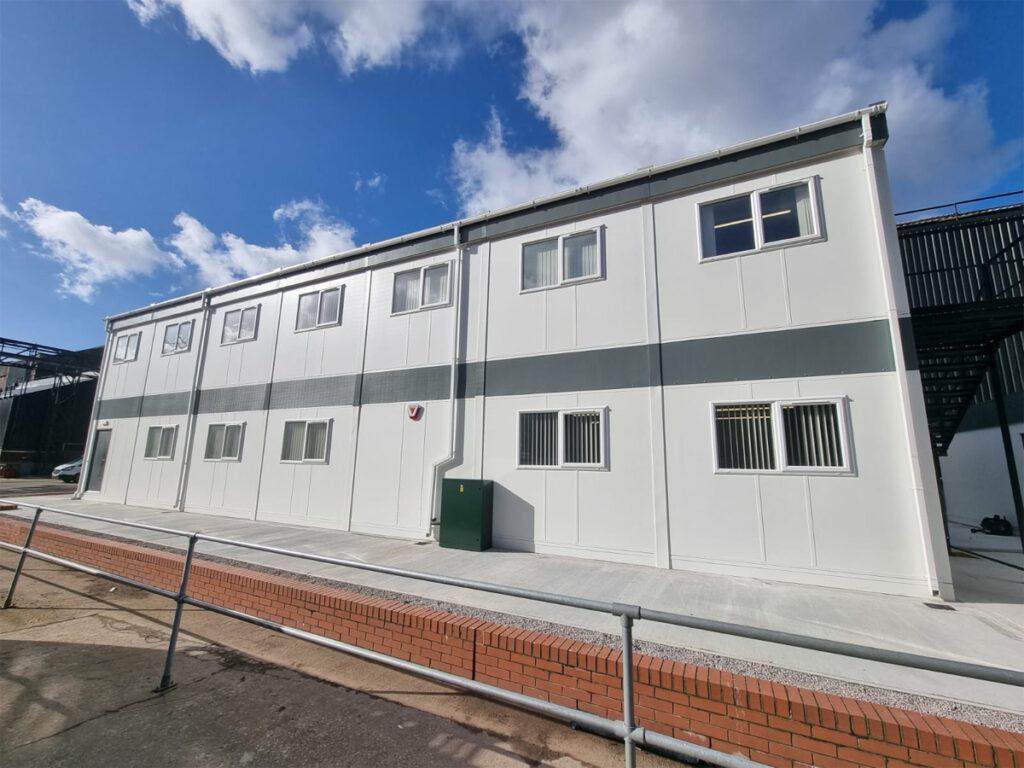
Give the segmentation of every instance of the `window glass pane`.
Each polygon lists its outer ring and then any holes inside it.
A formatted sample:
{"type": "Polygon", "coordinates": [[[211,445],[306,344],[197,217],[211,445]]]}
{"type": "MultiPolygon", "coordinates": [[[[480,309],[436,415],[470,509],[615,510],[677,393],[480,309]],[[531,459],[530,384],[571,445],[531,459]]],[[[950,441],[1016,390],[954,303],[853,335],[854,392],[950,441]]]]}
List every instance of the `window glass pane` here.
{"type": "Polygon", "coordinates": [[[284,429],[284,436],[282,452],[282,460],[293,461],[301,461],[303,456],[303,449],[305,430],[305,422],[286,422],[284,429]]]}
{"type": "Polygon", "coordinates": [[[240,455],[241,431],[242,428],[240,424],[235,424],[226,426],[224,437],[224,442],[222,454],[223,458],[237,459],[240,455]]]}
{"type": "Polygon", "coordinates": [[[340,309],[340,299],[341,293],[340,289],[331,289],[322,292],[320,295],[318,325],[334,324],[338,322],[340,309]]]}
{"type": "Polygon", "coordinates": [[[519,466],[557,466],[558,462],[557,453],[557,412],[520,413],[519,436],[520,440],[519,451],[519,466]]]}
{"type": "Polygon", "coordinates": [[[715,421],[718,467],[722,469],[775,469],[775,463],[771,408],[769,403],[755,403],[753,404],[721,405],[715,406],[715,421]]]}
{"type": "Polygon", "coordinates": [[[133,360],[137,359],[138,349],[140,337],[140,334],[136,333],[128,336],[128,339],[126,355],[126,360],[133,360]]]}
{"type": "Polygon", "coordinates": [[[162,428],[160,440],[159,456],[170,458],[173,454],[173,450],[175,431],[173,427],[162,428]]]}
{"type": "Polygon", "coordinates": [[[241,316],[241,323],[238,335],[238,340],[255,339],[257,313],[257,307],[251,307],[243,310],[241,316]]]}
{"type": "Polygon", "coordinates": [[[601,453],[601,412],[564,413],[563,431],[564,451],[564,462],[572,464],[600,464],[602,460],[601,453]]]}
{"type": "Polygon", "coordinates": [[[556,285],[558,281],[558,255],[557,238],[536,243],[527,244],[523,246],[522,259],[522,288],[525,290],[556,285]]]}
{"type": "Polygon", "coordinates": [[[178,326],[173,324],[165,327],[164,337],[162,347],[162,353],[165,354],[173,353],[177,349],[178,337],[178,326]]]}
{"type": "Polygon", "coordinates": [[[418,308],[419,279],[419,269],[395,274],[394,278],[392,312],[396,313],[414,310],[418,308]]]}
{"type": "Polygon", "coordinates": [[[225,425],[215,425],[209,427],[205,453],[205,459],[219,459],[223,456],[225,425]]]}
{"type": "Polygon", "coordinates": [[[158,454],[161,432],[161,427],[149,427],[147,434],[147,440],[144,454],[145,458],[155,458],[158,454]]]}
{"type": "Polygon", "coordinates": [[[222,343],[230,343],[237,341],[239,325],[241,314],[241,310],[234,310],[226,313],[224,317],[224,324],[222,334],[222,343]]]}
{"type": "Polygon", "coordinates": [[[305,449],[304,458],[308,460],[323,460],[326,456],[327,432],[327,424],[324,422],[311,422],[307,424],[306,432],[305,449]]]}
{"type": "Polygon", "coordinates": [[[768,243],[796,238],[813,234],[813,220],[811,212],[809,186],[805,184],[761,193],[760,200],[764,241],[768,243]]]}
{"type": "Polygon", "coordinates": [[[318,297],[318,293],[310,293],[299,296],[296,328],[298,330],[312,329],[316,324],[318,297]]]}
{"type": "Polygon", "coordinates": [[[185,351],[189,349],[193,324],[192,320],[189,322],[180,324],[178,327],[177,346],[177,351],[185,351]]]}
{"type": "Polygon", "coordinates": [[[122,336],[116,340],[114,356],[114,361],[122,361],[126,359],[127,344],[128,342],[127,336],[122,336]]]}
{"type": "Polygon", "coordinates": [[[786,405],[782,407],[787,465],[802,467],[843,467],[844,463],[837,405],[833,402],[823,404],[786,405]]]}
{"type": "Polygon", "coordinates": [[[753,249],[755,245],[750,196],[744,196],[728,200],[701,206],[701,222],[703,253],[704,257],[740,252],[753,249]]]}
{"type": "Polygon", "coordinates": [[[448,299],[448,275],[449,271],[448,264],[432,266],[424,270],[424,281],[422,306],[429,306],[445,303],[448,299]]]}
{"type": "Polygon", "coordinates": [[[600,265],[599,261],[597,232],[592,231],[565,238],[563,242],[564,251],[563,264],[563,271],[564,279],[569,280],[595,276],[599,274],[600,265]]]}

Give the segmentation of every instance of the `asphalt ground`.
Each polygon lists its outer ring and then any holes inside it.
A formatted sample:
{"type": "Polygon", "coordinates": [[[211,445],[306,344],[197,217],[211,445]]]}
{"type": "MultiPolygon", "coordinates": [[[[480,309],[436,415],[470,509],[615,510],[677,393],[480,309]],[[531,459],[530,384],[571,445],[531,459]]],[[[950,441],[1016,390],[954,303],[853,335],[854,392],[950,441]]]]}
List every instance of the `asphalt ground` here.
{"type": "MultiPolygon", "coordinates": [[[[44,562],[28,559],[11,608],[0,613],[0,762],[6,768],[148,768],[152,766],[236,766],[298,768],[309,766],[554,766],[558,768],[623,765],[623,745],[525,712],[447,688],[413,676],[198,609],[186,609],[174,661],[175,688],[162,694],[152,692],[162,672],[174,604],[164,598],[44,562]]],[[[0,550],[0,589],[5,595],[17,556],[0,550]]],[[[679,763],[638,751],[638,766],[660,768],[679,763]]]]}
{"type": "Polygon", "coordinates": [[[0,497],[15,496],[46,495],[72,495],[76,489],[76,484],[53,479],[47,476],[45,477],[6,478],[0,478],[0,497]]]}

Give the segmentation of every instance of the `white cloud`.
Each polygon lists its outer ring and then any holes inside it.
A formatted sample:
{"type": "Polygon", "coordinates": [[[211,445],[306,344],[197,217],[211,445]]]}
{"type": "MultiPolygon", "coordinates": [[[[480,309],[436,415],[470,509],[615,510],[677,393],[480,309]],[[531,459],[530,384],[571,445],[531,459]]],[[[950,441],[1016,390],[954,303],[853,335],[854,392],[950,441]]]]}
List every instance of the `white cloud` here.
{"type": "Polygon", "coordinates": [[[588,5],[584,15],[574,3],[523,2],[515,26],[527,50],[521,96],[556,133],[556,146],[543,149],[510,147],[499,116],[492,114],[483,140],[455,143],[452,166],[463,207],[467,214],[494,209],[655,164],[663,163],[844,112],[882,99],[889,100],[890,140],[887,153],[898,204],[941,202],[987,184],[1019,147],[995,147],[983,84],[969,83],[952,93],[938,88],[931,68],[942,60],[956,27],[956,17],[948,5],[932,5],[916,17],[873,28],[874,2],[713,3],[630,0],[588,5]]]}
{"type": "Polygon", "coordinates": [[[78,212],[63,210],[30,197],[19,204],[19,213],[8,214],[35,234],[42,243],[44,255],[60,263],[58,293],[72,295],[89,302],[101,284],[149,275],[161,267],[180,267],[181,263],[177,256],[160,248],[146,229],[129,229],[114,231],[110,226],[93,224],[78,212]]]}
{"type": "Polygon", "coordinates": [[[379,172],[374,172],[369,177],[364,179],[361,174],[356,173],[353,185],[354,191],[358,192],[364,189],[371,190],[378,192],[383,192],[387,178],[386,174],[379,172]]]}
{"type": "Polygon", "coordinates": [[[348,225],[331,217],[322,203],[308,200],[290,201],[273,211],[273,218],[280,226],[279,244],[272,246],[255,245],[232,233],[215,234],[189,213],[181,212],[173,219],[178,231],[167,239],[163,249],[146,229],[113,230],[110,226],[92,223],[80,213],[61,209],[30,197],[19,204],[17,211],[9,211],[0,200],[0,217],[12,220],[36,236],[40,242],[39,254],[60,263],[58,292],[89,302],[104,284],[151,276],[161,269],[204,286],[217,286],[238,279],[329,256],[354,247],[354,230],[348,225]]]}
{"type": "Polygon", "coordinates": [[[396,64],[404,52],[416,43],[425,29],[427,0],[271,0],[125,0],[142,24],[149,24],[172,10],[181,14],[193,39],[207,41],[233,66],[256,73],[284,71],[295,58],[319,41],[331,50],[344,74],[396,64]]]}
{"type": "Polygon", "coordinates": [[[182,212],[175,217],[174,223],[180,230],[167,240],[184,260],[196,268],[199,281],[205,286],[218,286],[241,278],[269,272],[274,269],[326,257],[354,247],[354,230],[346,224],[330,217],[321,203],[308,200],[288,202],[274,211],[272,218],[282,226],[281,243],[275,247],[255,245],[232,233],[215,234],[188,213],[182,212]],[[295,231],[291,243],[285,231],[286,227],[295,231]]]}

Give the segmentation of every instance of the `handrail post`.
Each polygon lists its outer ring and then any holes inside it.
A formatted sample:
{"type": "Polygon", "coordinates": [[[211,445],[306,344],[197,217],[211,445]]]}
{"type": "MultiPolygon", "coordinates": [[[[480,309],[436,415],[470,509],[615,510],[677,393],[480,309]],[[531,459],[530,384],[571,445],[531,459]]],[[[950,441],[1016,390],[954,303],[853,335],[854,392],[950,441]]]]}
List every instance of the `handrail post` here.
{"type": "Polygon", "coordinates": [[[11,608],[13,596],[27,556],[27,551],[29,548],[40,517],[43,510],[41,507],[37,507],[34,514],[19,560],[14,573],[3,605],[3,609],[11,608]]]}
{"type": "Polygon", "coordinates": [[[159,684],[153,692],[164,692],[176,686],[171,680],[171,673],[175,649],[184,605],[184,601],[187,596],[187,588],[193,556],[199,533],[192,533],[190,537],[187,552],[185,558],[179,590],[176,599],[176,608],[167,651],[163,673],[159,684]]]}
{"type": "Polygon", "coordinates": [[[633,625],[633,616],[628,613],[622,613],[620,617],[622,629],[622,679],[623,701],[623,720],[625,727],[624,743],[625,747],[625,768],[635,768],[635,744],[632,737],[636,727],[634,712],[633,647],[632,629],[633,625]]]}

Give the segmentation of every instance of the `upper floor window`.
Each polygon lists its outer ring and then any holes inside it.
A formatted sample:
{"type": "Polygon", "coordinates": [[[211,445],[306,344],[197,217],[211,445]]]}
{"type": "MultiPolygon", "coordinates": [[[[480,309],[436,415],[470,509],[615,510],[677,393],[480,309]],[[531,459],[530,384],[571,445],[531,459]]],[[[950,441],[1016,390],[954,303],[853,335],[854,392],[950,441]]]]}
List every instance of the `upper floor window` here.
{"type": "Polygon", "coordinates": [[[605,467],[606,409],[575,409],[526,412],[519,413],[518,436],[518,466],[534,468],[601,468],[605,467]]]}
{"type": "Polygon", "coordinates": [[[249,340],[256,338],[259,309],[259,305],[225,312],[221,343],[228,344],[249,340]]]}
{"type": "Polygon", "coordinates": [[[341,316],[343,286],[307,293],[299,295],[296,325],[296,330],[306,330],[338,324],[341,316]]]}
{"type": "Polygon", "coordinates": [[[810,472],[819,471],[850,472],[851,466],[842,400],[799,402],[778,401],[714,404],[714,421],[717,469],[771,472],[810,472]]]}
{"type": "Polygon", "coordinates": [[[285,421],[284,428],[283,442],[281,458],[282,462],[311,462],[322,463],[326,462],[329,438],[329,427],[330,423],[327,419],[313,421],[285,421]]]}
{"type": "Polygon", "coordinates": [[[135,332],[117,337],[115,344],[113,362],[117,363],[122,362],[133,361],[137,359],[140,340],[141,336],[141,332],[135,332]]]}
{"type": "Polygon", "coordinates": [[[165,326],[162,348],[162,354],[166,355],[179,353],[188,351],[190,346],[194,321],[190,321],[172,324],[165,326]]]}
{"type": "Polygon", "coordinates": [[[547,288],[574,282],[594,279],[602,277],[603,255],[601,251],[602,238],[598,229],[524,244],[522,248],[521,265],[521,290],[526,291],[547,288]]]}
{"type": "Polygon", "coordinates": [[[820,236],[816,199],[816,187],[812,179],[794,184],[776,187],[701,205],[699,209],[701,237],[701,256],[705,259],[717,256],[746,253],[816,238],[820,236]]]}
{"type": "Polygon", "coordinates": [[[172,459],[173,457],[177,426],[153,426],[148,429],[144,457],[156,459],[172,459]]]}
{"type": "Polygon", "coordinates": [[[392,314],[396,314],[446,305],[449,301],[449,285],[450,263],[444,263],[396,273],[394,277],[393,289],[392,314]]]}
{"type": "Polygon", "coordinates": [[[208,460],[223,460],[238,461],[240,457],[244,423],[221,423],[219,424],[211,424],[208,429],[207,439],[204,458],[208,460]]]}

